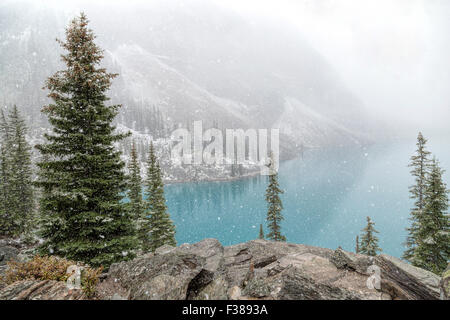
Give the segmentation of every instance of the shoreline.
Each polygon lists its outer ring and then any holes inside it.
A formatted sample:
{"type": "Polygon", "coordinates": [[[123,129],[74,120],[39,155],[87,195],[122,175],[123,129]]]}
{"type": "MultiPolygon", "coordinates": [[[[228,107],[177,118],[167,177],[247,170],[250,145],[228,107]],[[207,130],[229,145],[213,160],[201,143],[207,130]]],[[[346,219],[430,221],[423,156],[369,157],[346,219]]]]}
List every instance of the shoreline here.
{"type": "MultiPolygon", "coordinates": [[[[219,182],[230,182],[239,180],[243,180],[255,177],[260,175],[260,170],[256,170],[256,171],[245,174],[246,175],[231,177],[221,177],[211,178],[204,180],[167,180],[163,179],[163,183],[166,185],[178,184],[187,183],[196,183],[219,182]]],[[[326,148],[322,146],[304,146],[302,151],[301,151],[294,157],[289,157],[280,161],[280,165],[285,162],[296,159],[303,156],[304,152],[311,150],[316,150],[326,148]]],[[[370,143],[368,144],[364,144],[359,146],[369,146],[374,143],[370,143]]]]}
{"type": "MultiPolygon", "coordinates": [[[[244,175],[232,177],[220,177],[212,178],[205,180],[196,180],[198,181],[190,180],[164,180],[163,178],[163,183],[166,185],[186,183],[196,183],[219,182],[230,182],[239,180],[243,180],[255,177],[259,175],[260,175],[260,170],[256,170],[256,171],[248,173],[244,175]]],[[[284,162],[292,160],[302,156],[304,151],[310,149],[317,149],[317,147],[306,147],[303,152],[301,152],[294,157],[289,157],[280,161],[280,165],[284,162]]]]}
{"type": "Polygon", "coordinates": [[[239,180],[243,180],[255,177],[261,174],[259,170],[258,171],[252,172],[245,175],[238,176],[232,177],[221,177],[213,178],[205,180],[163,180],[163,183],[166,185],[178,184],[189,183],[198,183],[219,182],[230,182],[239,180]]]}

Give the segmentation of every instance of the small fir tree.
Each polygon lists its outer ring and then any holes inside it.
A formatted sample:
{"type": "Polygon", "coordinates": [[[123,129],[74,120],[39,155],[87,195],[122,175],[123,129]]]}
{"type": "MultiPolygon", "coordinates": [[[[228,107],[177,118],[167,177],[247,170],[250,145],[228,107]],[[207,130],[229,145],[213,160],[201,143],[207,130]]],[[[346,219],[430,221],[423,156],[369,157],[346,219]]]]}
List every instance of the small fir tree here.
{"type": "Polygon", "coordinates": [[[259,239],[263,239],[265,238],[264,235],[263,226],[264,225],[260,224],[259,235],[259,239]]]}
{"type": "Polygon", "coordinates": [[[411,210],[410,217],[410,225],[407,229],[408,233],[407,239],[405,243],[406,249],[402,256],[404,259],[414,263],[415,250],[417,245],[417,241],[419,226],[418,221],[423,213],[426,183],[427,176],[430,170],[430,152],[426,150],[426,145],[427,141],[419,131],[417,142],[417,149],[415,153],[411,158],[411,162],[408,167],[412,167],[411,174],[415,179],[415,184],[410,187],[410,198],[414,200],[414,206],[411,210]]]}
{"type": "Polygon", "coordinates": [[[283,193],[283,190],[280,189],[278,181],[278,174],[274,167],[274,160],[272,154],[270,158],[271,163],[269,165],[269,183],[266,190],[266,201],[268,205],[267,219],[269,232],[266,237],[270,240],[279,241],[286,241],[286,237],[281,234],[281,229],[280,222],[284,219],[281,213],[283,206],[279,195],[283,193]]]}
{"type": "Polygon", "coordinates": [[[2,218],[0,224],[1,233],[10,236],[23,236],[26,238],[30,238],[34,219],[34,202],[32,184],[32,175],[31,148],[26,139],[27,127],[24,120],[21,116],[18,109],[15,105],[9,113],[8,120],[2,111],[0,118],[0,125],[2,141],[2,145],[0,153],[1,189],[2,204],[1,205],[2,218]]]}
{"type": "Polygon", "coordinates": [[[0,234],[7,236],[17,236],[17,232],[18,226],[8,205],[11,196],[10,189],[10,157],[11,138],[10,129],[3,110],[2,110],[0,114],[1,145],[0,150],[0,226],[0,234]]]}
{"type": "Polygon", "coordinates": [[[372,221],[370,217],[367,217],[367,225],[362,231],[363,233],[361,237],[361,241],[359,247],[359,253],[360,253],[372,256],[376,256],[379,251],[381,251],[380,247],[378,245],[378,239],[375,234],[379,232],[374,228],[375,223],[372,221]]]}
{"type": "Polygon", "coordinates": [[[146,212],[147,218],[143,224],[142,232],[148,235],[144,241],[143,248],[145,251],[149,250],[153,252],[161,246],[166,244],[174,246],[176,245],[175,234],[175,227],[167,211],[167,207],[165,202],[164,189],[160,167],[155,154],[153,143],[151,143],[147,165],[146,192],[145,190],[146,212]]]}
{"type": "Polygon", "coordinates": [[[10,182],[11,202],[8,204],[19,224],[19,233],[29,237],[33,227],[34,215],[34,204],[32,178],[31,147],[26,139],[27,127],[24,120],[21,116],[18,108],[14,106],[9,115],[9,122],[11,129],[11,133],[10,162],[10,182]]]}
{"type": "Polygon", "coordinates": [[[141,247],[142,245],[143,239],[146,235],[141,233],[142,226],[145,220],[144,204],[142,197],[142,181],[140,169],[140,164],[137,153],[135,142],[133,140],[131,151],[131,157],[130,162],[128,166],[129,172],[128,178],[129,186],[128,197],[130,201],[129,206],[134,220],[136,225],[137,236],[141,247]]]}
{"type": "Polygon", "coordinates": [[[433,272],[439,275],[444,271],[450,258],[450,222],[448,212],[448,191],[445,184],[442,179],[443,170],[441,169],[437,160],[433,159],[431,165],[431,171],[427,181],[427,185],[424,194],[424,203],[423,214],[418,217],[418,228],[416,237],[417,243],[414,254],[413,265],[433,272]]]}

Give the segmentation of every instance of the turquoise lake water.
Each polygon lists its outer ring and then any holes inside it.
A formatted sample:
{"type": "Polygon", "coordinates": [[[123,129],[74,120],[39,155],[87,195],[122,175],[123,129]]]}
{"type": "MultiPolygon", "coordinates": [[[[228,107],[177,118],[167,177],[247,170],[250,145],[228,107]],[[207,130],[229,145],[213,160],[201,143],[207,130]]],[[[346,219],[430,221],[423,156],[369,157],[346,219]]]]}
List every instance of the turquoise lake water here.
{"type": "MultiPolygon", "coordinates": [[[[334,249],[340,246],[346,250],[353,251],[355,246],[355,237],[366,224],[366,216],[370,216],[374,221],[379,232],[380,245],[385,253],[400,257],[404,249],[403,245],[406,235],[405,229],[408,224],[409,211],[412,202],[409,198],[408,188],[413,182],[408,169],[409,158],[415,149],[415,141],[361,147],[340,147],[305,151],[302,157],[282,163],[279,172],[280,185],[285,192],[282,196],[284,220],[282,224],[282,231],[289,242],[306,244],[334,249]]],[[[224,246],[258,238],[259,224],[263,224],[266,233],[265,220],[267,208],[264,199],[267,177],[258,176],[253,178],[228,182],[204,182],[167,185],[165,189],[170,214],[176,225],[178,243],[193,243],[206,238],[217,238],[224,246]]],[[[428,148],[440,159],[443,169],[450,169],[450,144],[446,141],[430,143],[428,148]]],[[[448,184],[450,173],[446,173],[443,177],[448,184]]]]}

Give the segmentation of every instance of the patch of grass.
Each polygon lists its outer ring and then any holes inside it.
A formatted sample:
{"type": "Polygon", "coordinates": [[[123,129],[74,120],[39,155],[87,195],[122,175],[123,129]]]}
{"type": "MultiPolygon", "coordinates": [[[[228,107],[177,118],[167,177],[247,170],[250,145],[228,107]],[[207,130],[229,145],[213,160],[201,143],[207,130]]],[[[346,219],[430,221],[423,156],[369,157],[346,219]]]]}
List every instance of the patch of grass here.
{"type": "MultiPolygon", "coordinates": [[[[0,277],[0,281],[8,285],[17,281],[26,280],[46,280],[67,281],[71,274],[67,274],[68,266],[77,265],[75,261],[68,260],[52,256],[42,256],[36,255],[29,261],[23,262],[13,261],[9,261],[7,269],[2,277],[0,277]]],[[[99,276],[103,269],[101,268],[91,268],[84,265],[81,274],[81,285],[83,291],[87,297],[91,297],[94,295],[99,276]]]]}
{"type": "Polygon", "coordinates": [[[88,298],[93,297],[95,294],[97,285],[99,280],[99,276],[100,276],[104,268],[100,267],[98,268],[84,268],[81,273],[81,284],[83,291],[88,298]]]}
{"type": "Polygon", "coordinates": [[[445,271],[442,276],[442,278],[450,278],[450,269],[446,271],[445,271]]]}
{"type": "Polygon", "coordinates": [[[73,261],[67,260],[52,256],[43,256],[35,255],[30,261],[24,262],[20,262],[12,260],[8,262],[8,266],[2,280],[8,285],[16,281],[33,279],[42,280],[47,280],[66,281],[70,275],[66,273],[68,266],[77,264],[73,261]]]}

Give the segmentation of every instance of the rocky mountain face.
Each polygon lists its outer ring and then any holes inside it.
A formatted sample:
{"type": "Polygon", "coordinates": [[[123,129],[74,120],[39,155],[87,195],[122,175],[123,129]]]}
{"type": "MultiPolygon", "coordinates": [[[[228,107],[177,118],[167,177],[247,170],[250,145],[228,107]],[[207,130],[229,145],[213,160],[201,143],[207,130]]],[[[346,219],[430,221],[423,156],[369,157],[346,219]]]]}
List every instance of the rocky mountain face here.
{"type": "MultiPolygon", "coordinates": [[[[184,244],[178,247],[162,246],[153,253],[142,255],[131,261],[112,265],[107,274],[104,274],[97,288],[97,299],[168,299],[185,300],[232,299],[319,300],[323,299],[354,300],[395,300],[448,299],[448,291],[441,289],[448,285],[448,277],[443,279],[430,272],[411,266],[396,258],[384,254],[374,257],[346,252],[341,249],[333,250],[303,245],[257,240],[230,246],[224,247],[215,239],[207,239],[194,244],[184,244]]],[[[64,289],[64,283],[53,281],[27,280],[14,283],[0,290],[0,299],[85,299],[81,291],[64,289]]],[[[0,255],[8,251],[3,244],[0,248],[0,255]]]]}
{"type": "MultiPolygon", "coordinates": [[[[150,139],[159,139],[161,154],[168,158],[166,150],[173,144],[170,135],[174,128],[191,126],[193,121],[202,120],[205,129],[212,126],[223,128],[279,128],[281,132],[282,157],[291,158],[299,146],[320,146],[366,142],[370,140],[373,125],[367,117],[361,102],[347,89],[331,66],[290,26],[241,16],[235,12],[208,1],[191,1],[187,3],[174,0],[155,2],[138,8],[111,3],[107,6],[84,2],[82,8],[91,20],[91,26],[98,36],[97,42],[105,51],[105,68],[120,75],[115,81],[111,91],[112,103],[122,103],[123,107],[117,120],[120,130],[132,130],[139,152],[144,156],[150,139]]],[[[48,100],[42,87],[46,78],[62,66],[58,56],[63,52],[55,41],[56,37],[63,39],[65,26],[79,11],[80,7],[74,4],[48,6],[25,1],[7,1],[0,4],[0,100],[1,106],[17,104],[26,115],[32,128],[31,138],[37,142],[49,125],[39,111],[48,100]]],[[[173,175],[172,180],[191,179],[195,174],[184,168],[170,171],[170,162],[165,160],[168,176],[173,175]]],[[[223,170],[210,167],[205,176],[221,176],[223,170]]],[[[127,155],[130,149],[130,139],[120,146],[127,155]]]]}

